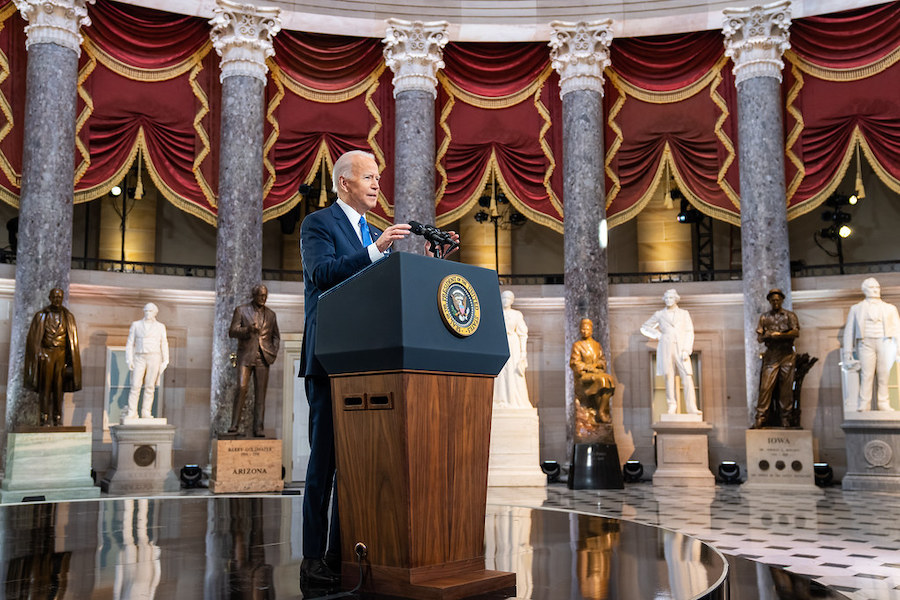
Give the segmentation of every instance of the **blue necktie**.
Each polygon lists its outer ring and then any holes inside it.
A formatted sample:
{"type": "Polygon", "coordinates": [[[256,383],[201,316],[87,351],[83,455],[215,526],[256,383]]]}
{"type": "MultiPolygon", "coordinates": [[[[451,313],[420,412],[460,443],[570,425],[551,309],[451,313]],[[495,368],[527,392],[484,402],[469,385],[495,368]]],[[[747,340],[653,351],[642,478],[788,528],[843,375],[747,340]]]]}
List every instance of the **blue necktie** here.
{"type": "Polygon", "coordinates": [[[360,217],[359,224],[362,241],[363,245],[366,247],[373,242],[367,222],[365,217],[360,217]]]}

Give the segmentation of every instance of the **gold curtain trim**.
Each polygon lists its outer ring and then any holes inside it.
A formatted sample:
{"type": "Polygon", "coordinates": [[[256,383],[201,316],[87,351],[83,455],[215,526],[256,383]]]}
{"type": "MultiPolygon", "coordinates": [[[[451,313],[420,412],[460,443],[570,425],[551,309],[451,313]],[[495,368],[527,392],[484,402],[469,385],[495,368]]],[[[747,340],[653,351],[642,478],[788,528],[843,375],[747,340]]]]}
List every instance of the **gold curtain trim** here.
{"type": "MultiPolygon", "coordinates": [[[[267,175],[266,179],[263,186],[263,198],[265,199],[270,192],[276,180],[276,174],[274,166],[269,156],[280,134],[280,125],[274,113],[280,104],[285,95],[283,85],[280,80],[280,78],[275,76],[276,71],[280,70],[278,66],[274,62],[269,59],[267,63],[273,74],[271,79],[276,87],[276,92],[269,102],[266,109],[266,120],[272,127],[270,134],[264,143],[263,150],[263,165],[267,175]]],[[[266,219],[267,211],[264,211],[263,220],[265,223],[266,219]]]]}
{"type": "Polygon", "coordinates": [[[197,76],[203,69],[202,62],[198,61],[191,70],[189,78],[190,86],[195,97],[201,103],[193,120],[193,128],[202,145],[192,164],[192,173],[201,191],[211,207],[217,207],[217,198],[201,171],[201,165],[211,152],[211,145],[209,137],[203,126],[202,121],[210,111],[208,97],[196,80],[197,76]]]}
{"type": "Polygon", "coordinates": [[[97,65],[97,61],[89,54],[87,54],[88,59],[83,68],[79,71],[77,79],[77,94],[83,100],[85,107],[77,118],[75,130],[75,142],[76,148],[81,157],[81,161],[75,170],[74,179],[74,183],[77,184],[89,168],[91,164],[91,158],[89,149],[79,135],[82,129],[89,119],[93,112],[94,106],[93,101],[91,96],[85,88],[84,84],[97,65]]]}
{"type": "Polygon", "coordinates": [[[735,207],[739,209],[740,205],[740,198],[725,178],[727,171],[735,159],[736,154],[734,144],[723,130],[723,126],[730,113],[724,98],[717,91],[723,80],[722,69],[726,66],[728,59],[724,55],[715,66],[716,76],[710,85],[710,97],[714,104],[720,109],[721,113],[717,119],[714,128],[715,135],[727,152],[726,159],[717,174],[717,183],[735,207]]]}
{"type": "Polygon", "coordinates": [[[1,185],[0,186],[0,199],[8,204],[13,207],[18,208],[19,206],[19,196],[15,194],[1,185]]]}
{"type": "Polygon", "coordinates": [[[435,207],[439,204],[442,199],[448,184],[448,178],[446,170],[442,162],[449,148],[452,138],[452,134],[447,122],[450,114],[456,101],[455,97],[448,88],[445,81],[440,81],[448,95],[448,100],[441,112],[439,121],[439,125],[444,134],[444,138],[439,147],[436,154],[436,168],[439,178],[438,188],[435,195],[435,207]]]}
{"type": "MultiPolygon", "coordinates": [[[[668,143],[665,143],[663,151],[659,163],[651,183],[636,203],[617,214],[608,218],[608,224],[610,229],[624,223],[638,215],[646,206],[652,198],[664,174],[666,165],[670,163],[670,152],[668,143]]],[[[674,174],[674,163],[670,166],[674,174]]]]}
{"type": "MultiPolygon", "coordinates": [[[[5,139],[14,126],[14,120],[10,103],[4,94],[0,93],[0,110],[7,121],[0,130],[0,142],[5,139]]],[[[10,182],[17,187],[21,189],[21,174],[17,173],[4,153],[0,152],[0,167],[10,182]]],[[[8,57],[4,52],[0,51],[0,84],[6,81],[11,73],[8,57]]],[[[16,12],[16,8],[14,2],[10,2],[0,10],[0,32],[2,30],[10,16],[16,12]]],[[[7,190],[1,188],[2,199],[18,208],[18,196],[7,190]]]]}
{"type": "MultiPolygon", "coordinates": [[[[550,179],[556,168],[556,162],[550,145],[546,140],[545,136],[552,124],[549,111],[540,99],[540,95],[543,89],[543,85],[534,92],[534,106],[544,121],[539,134],[539,144],[544,154],[548,161],[548,166],[545,172],[543,180],[543,184],[553,207],[557,210],[560,215],[563,215],[563,208],[561,203],[551,187],[550,179]]],[[[551,222],[558,223],[560,229],[558,233],[562,233],[562,224],[551,218],[551,222]]]]}
{"type": "MultiPolygon", "coordinates": [[[[387,167],[386,158],[383,151],[377,142],[376,136],[383,126],[383,121],[379,110],[373,99],[375,93],[380,85],[378,76],[372,80],[372,81],[366,93],[364,102],[370,114],[373,118],[373,124],[368,133],[367,138],[367,142],[369,146],[376,158],[379,172],[383,172],[387,167]]],[[[389,204],[383,192],[379,188],[378,198],[378,202],[386,214],[392,217],[394,213],[393,208],[389,204]]]]}
{"type": "Polygon", "coordinates": [[[792,63],[792,73],[796,79],[788,92],[785,110],[795,119],[795,123],[788,135],[786,142],[786,155],[788,159],[795,167],[797,171],[788,185],[786,192],[786,198],[788,203],[799,188],[805,176],[805,166],[803,162],[794,151],[794,146],[799,139],[804,129],[805,123],[801,112],[794,104],[804,84],[804,80],[801,71],[792,63]]]}
{"type": "Polygon", "coordinates": [[[724,56],[698,80],[680,89],[662,92],[643,89],[627,81],[612,69],[607,69],[610,80],[614,85],[625,93],[637,99],[648,103],[661,104],[679,102],[691,97],[702,91],[714,80],[718,77],[721,69],[721,65],[728,60],[724,56]]]}
{"type": "Polygon", "coordinates": [[[442,227],[455,220],[463,217],[477,202],[481,196],[489,178],[491,173],[496,169],[496,159],[494,151],[492,150],[490,157],[480,177],[480,180],[473,193],[459,206],[436,219],[436,227],[442,227]]]}
{"type": "Polygon", "coordinates": [[[552,66],[548,63],[538,76],[523,89],[504,96],[496,97],[491,97],[480,95],[466,91],[450,80],[443,71],[439,71],[437,76],[448,93],[466,103],[479,108],[488,109],[502,109],[521,103],[540,90],[546,80],[552,72],[552,66]]]}
{"type": "Polygon", "coordinates": [[[616,172],[612,169],[611,165],[624,139],[622,130],[615,121],[616,116],[618,115],[625,103],[627,97],[623,90],[619,87],[615,81],[611,81],[613,85],[619,92],[619,97],[615,102],[611,108],[607,118],[607,122],[609,126],[615,134],[615,138],[606,153],[604,164],[604,170],[612,182],[612,186],[607,195],[606,201],[607,210],[618,194],[621,188],[620,180],[616,172]]]}
{"type": "Polygon", "coordinates": [[[211,40],[206,41],[195,53],[180,63],[172,66],[158,69],[147,69],[131,66],[113,57],[92,41],[88,35],[83,33],[84,37],[83,47],[87,54],[112,71],[127,78],[138,81],[151,82],[164,81],[178,77],[191,70],[213,49],[211,40]]]}
{"type": "Polygon", "coordinates": [[[278,71],[278,75],[281,79],[283,85],[296,95],[302,98],[319,103],[340,103],[354,98],[367,91],[373,84],[377,82],[386,67],[383,60],[371,73],[358,83],[343,89],[332,91],[316,90],[297,81],[280,69],[278,71]]]}
{"type": "Polygon", "coordinates": [[[900,181],[891,175],[877,159],[869,146],[867,141],[857,127],[858,141],[862,149],[867,161],[881,180],[895,193],[900,194],[900,181]]]}
{"type": "Polygon", "coordinates": [[[801,57],[792,50],[785,51],[785,58],[801,71],[822,80],[843,82],[859,80],[878,74],[894,65],[900,58],[900,45],[883,57],[865,65],[845,69],[841,69],[819,66],[801,57]]]}
{"type": "MultiPolygon", "coordinates": [[[[127,157],[116,171],[106,180],[92,187],[74,191],[74,203],[81,203],[90,201],[108,194],[114,186],[118,184],[125,176],[133,164],[138,152],[143,145],[143,129],[141,128],[128,153],[127,157]]],[[[144,156],[146,160],[147,155],[145,152],[144,156]]]]}

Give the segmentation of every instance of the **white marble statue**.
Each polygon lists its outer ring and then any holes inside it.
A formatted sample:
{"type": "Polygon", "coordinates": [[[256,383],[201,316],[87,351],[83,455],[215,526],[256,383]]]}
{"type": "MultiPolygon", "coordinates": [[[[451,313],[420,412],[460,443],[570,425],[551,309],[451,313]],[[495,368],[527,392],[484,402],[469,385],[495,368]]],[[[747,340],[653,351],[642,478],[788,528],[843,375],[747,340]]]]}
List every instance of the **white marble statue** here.
{"type": "Polygon", "coordinates": [[[881,290],[878,281],[873,278],[866,278],[861,287],[865,299],[851,307],[844,330],[842,350],[842,367],[848,371],[859,370],[859,394],[857,407],[858,411],[867,411],[872,409],[873,383],[875,388],[877,410],[893,411],[889,403],[888,380],[893,363],[897,360],[898,348],[900,341],[900,315],[897,308],[881,299],[881,290]]]}
{"type": "Polygon", "coordinates": [[[665,376],[665,389],[668,414],[677,413],[677,405],[675,389],[675,374],[680,376],[683,388],[685,410],[689,414],[701,414],[697,407],[694,387],[692,366],[690,357],[693,350],[694,332],[692,321],[688,312],[676,305],[681,298],[675,289],[669,289],[664,293],[663,298],[666,308],[657,311],[642,325],[640,332],[645,336],[658,341],[656,367],[656,375],[665,376]]]}
{"type": "Polygon", "coordinates": [[[509,359],[494,381],[494,402],[496,406],[519,408],[532,408],[528,395],[526,384],[525,373],[527,366],[526,349],[528,330],[521,312],[512,308],[515,297],[512,291],[506,290],[501,295],[501,299],[510,355],[509,359]]]}
{"type": "Polygon", "coordinates": [[[169,350],[165,325],[157,321],[158,307],[151,302],[143,307],[144,318],[133,322],[130,327],[125,349],[127,366],[131,372],[131,384],[127,409],[122,416],[122,420],[138,416],[138,402],[143,388],[143,397],[140,409],[140,418],[152,418],[152,408],[155,391],[169,362],[169,350]]]}

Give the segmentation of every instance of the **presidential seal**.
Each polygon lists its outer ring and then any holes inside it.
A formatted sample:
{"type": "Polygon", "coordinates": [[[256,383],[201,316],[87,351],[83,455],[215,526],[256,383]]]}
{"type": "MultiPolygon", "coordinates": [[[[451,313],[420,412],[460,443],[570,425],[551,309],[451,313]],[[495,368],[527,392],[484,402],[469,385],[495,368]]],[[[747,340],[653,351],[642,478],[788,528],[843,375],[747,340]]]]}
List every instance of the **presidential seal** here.
{"type": "Polygon", "coordinates": [[[460,337],[466,337],[472,335],[477,329],[480,323],[481,314],[480,303],[473,287],[462,275],[454,274],[444,278],[439,285],[438,298],[438,306],[444,324],[451,332],[460,337]]]}

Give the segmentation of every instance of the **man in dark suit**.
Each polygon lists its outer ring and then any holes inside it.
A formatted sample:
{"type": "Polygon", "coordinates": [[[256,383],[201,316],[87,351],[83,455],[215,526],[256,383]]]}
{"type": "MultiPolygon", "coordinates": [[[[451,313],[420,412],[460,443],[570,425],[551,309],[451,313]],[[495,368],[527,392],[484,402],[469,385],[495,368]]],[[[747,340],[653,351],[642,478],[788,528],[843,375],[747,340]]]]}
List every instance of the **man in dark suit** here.
{"type": "Polygon", "coordinates": [[[255,395],[254,404],[253,437],[265,437],[264,430],[265,399],[267,388],[269,367],[277,356],[280,344],[280,336],[275,313],[265,305],[268,292],[265,285],[260,284],[252,287],[252,302],[236,307],[233,316],[229,331],[229,337],[238,338],[237,365],[240,370],[240,387],[233,407],[232,420],[228,433],[236,433],[248,393],[251,376],[254,381],[255,395]]]}
{"type": "Polygon", "coordinates": [[[310,454],[303,500],[303,558],[300,575],[301,586],[326,587],[337,583],[340,564],[340,534],[338,524],[337,497],[334,493],[335,453],[330,384],[326,372],[315,355],[315,348],[318,298],[321,294],[386,255],[394,241],[406,237],[410,229],[409,224],[394,224],[381,232],[367,224],[364,216],[377,204],[380,178],[374,155],[360,151],[352,151],[343,155],[335,162],[332,177],[338,200],[330,206],[306,216],[301,226],[300,248],[303,265],[305,296],[305,325],[300,372],[305,378],[305,387],[309,408],[309,424],[310,454]],[[328,521],[328,508],[333,495],[334,502],[330,529],[328,521]]]}

